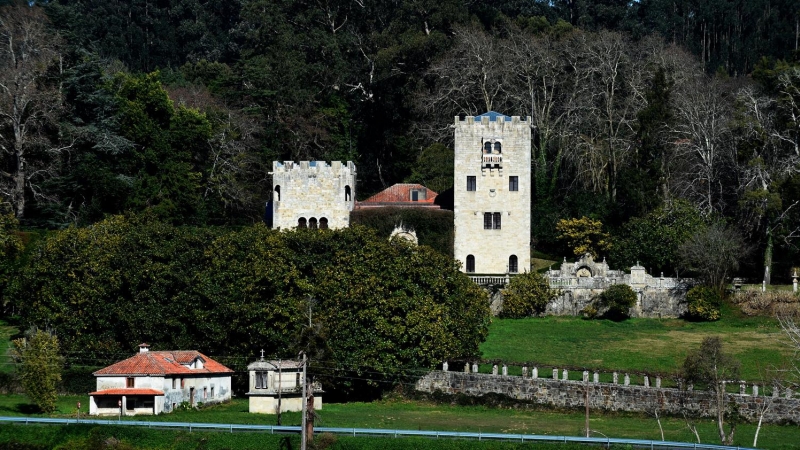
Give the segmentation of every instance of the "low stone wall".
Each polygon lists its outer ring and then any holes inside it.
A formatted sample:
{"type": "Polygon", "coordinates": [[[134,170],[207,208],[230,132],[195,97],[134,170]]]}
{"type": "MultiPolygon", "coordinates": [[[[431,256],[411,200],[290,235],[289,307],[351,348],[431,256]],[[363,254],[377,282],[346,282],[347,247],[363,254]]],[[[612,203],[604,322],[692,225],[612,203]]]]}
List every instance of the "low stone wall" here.
{"type": "MultiPolygon", "coordinates": [[[[554,378],[545,378],[462,372],[434,371],[421,378],[416,385],[416,390],[432,393],[438,390],[450,394],[464,394],[472,396],[479,396],[490,393],[502,394],[511,398],[561,408],[584,408],[585,394],[588,386],[590,409],[595,410],[652,413],[657,410],[660,414],[678,415],[685,414],[696,417],[706,417],[715,415],[713,399],[709,392],[685,389],[661,388],[660,379],[653,380],[652,386],[649,379],[645,376],[645,385],[629,385],[629,376],[625,376],[624,384],[600,383],[595,373],[590,380],[588,371],[583,373],[584,382],[558,379],[559,371],[553,369],[554,378]]],[[[728,399],[738,405],[740,414],[747,420],[757,421],[760,413],[765,410],[763,420],[768,423],[785,422],[800,424],[800,400],[790,391],[784,391],[780,397],[776,389],[771,396],[759,395],[758,386],[751,386],[749,395],[744,384],[740,389],[740,394],[728,394],[728,399]]]]}
{"type": "MultiPolygon", "coordinates": [[[[633,317],[656,318],[675,318],[681,316],[687,312],[686,297],[686,290],[682,288],[663,288],[646,286],[633,289],[637,294],[637,303],[630,311],[629,315],[633,317]]],[[[566,315],[579,316],[582,310],[606,289],[575,286],[559,287],[559,295],[546,306],[545,315],[566,315]]]]}

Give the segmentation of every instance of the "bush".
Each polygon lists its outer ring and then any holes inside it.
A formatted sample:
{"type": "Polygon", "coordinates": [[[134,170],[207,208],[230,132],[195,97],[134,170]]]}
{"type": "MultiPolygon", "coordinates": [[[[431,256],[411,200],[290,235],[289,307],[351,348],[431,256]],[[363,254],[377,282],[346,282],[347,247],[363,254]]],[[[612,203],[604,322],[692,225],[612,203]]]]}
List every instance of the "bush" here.
{"type": "Polygon", "coordinates": [[[548,303],[556,297],[557,292],[551,289],[547,280],[541,274],[534,272],[526,272],[512,278],[507,288],[502,291],[503,297],[503,308],[499,315],[500,317],[509,318],[521,318],[541,314],[545,309],[548,303]]]}
{"type": "Polygon", "coordinates": [[[710,321],[718,320],[721,316],[720,312],[721,298],[717,290],[708,286],[696,286],[687,291],[687,301],[688,307],[687,318],[695,320],[710,321]]]}
{"type": "Polygon", "coordinates": [[[605,310],[605,316],[614,320],[619,320],[628,318],[630,309],[636,304],[637,296],[630,286],[623,284],[615,284],[603,292],[599,297],[600,310],[605,310]]]}

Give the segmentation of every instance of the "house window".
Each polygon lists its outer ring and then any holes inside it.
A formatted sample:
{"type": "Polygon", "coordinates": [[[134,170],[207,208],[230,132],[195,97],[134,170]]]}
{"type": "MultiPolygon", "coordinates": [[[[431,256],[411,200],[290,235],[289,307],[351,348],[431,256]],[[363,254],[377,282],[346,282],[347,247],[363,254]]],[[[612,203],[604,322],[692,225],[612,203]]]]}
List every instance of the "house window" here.
{"type": "Polygon", "coordinates": [[[129,388],[134,388],[134,379],[133,377],[129,377],[127,378],[126,379],[126,387],[129,388]]]}
{"type": "Polygon", "coordinates": [[[268,388],[267,381],[267,372],[260,371],[255,373],[255,385],[256,389],[266,389],[268,388]]]}
{"type": "Polygon", "coordinates": [[[176,389],[177,380],[176,378],[172,378],[172,389],[176,389]]]}
{"type": "Polygon", "coordinates": [[[307,222],[306,218],[302,217],[298,219],[298,226],[296,227],[304,229],[307,228],[307,222]]]}
{"type": "Polygon", "coordinates": [[[212,386],[210,390],[210,395],[213,400],[214,397],[214,387],[212,386]]]}
{"type": "Polygon", "coordinates": [[[519,181],[518,176],[510,176],[509,179],[509,191],[518,191],[519,189],[519,181]]]}
{"type": "Polygon", "coordinates": [[[207,389],[205,386],[203,389],[203,398],[206,399],[208,398],[208,394],[207,389]]]}
{"type": "Polygon", "coordinates": [[[476,191],[476,177],[474,176],[467,176],[467,191],[476,191]]]}
{"type": "Polygon", "coordinates": [[[508,269],[509,273],[518,273],[518,259],[516,255],[511,255],[509,258],[508,269]]]}
{"type": "Polygon", "coordinates": [[[296,386],[301,386],[300,379],[300,375],[302,375],[298,372],[297,374],[296,372],[296,386]]]}
{"type": "Polygon", "coordinates": [[[318,225],[317,219],[313,217],[309,219],[308,226],[311,229],[317,229],[318,225]]]}
{"type": "Polygon", "coordinates": [[[470,273],[474,273],[475,271],[475,259],[473,255],[468,255],[466,259],[466,272],[470,273]]]}
{"type": "Polygon", "coordinates": [[[319,228],[324,230],[327,229],[328,229],[328,219],[324,217],[319,219],[319,228]]]}
{"type": "Polygon", "coordinates": [[[186,388],[185,387],[185,379],[181,378],[180,383],[181,390],[182,389],[186,388]]]}
{"type": "Polygon", "coordinates": [[[419,191],[415,190],[412,190],[411,193],[411,201],[415,202],[419,201],[419,191]]]}

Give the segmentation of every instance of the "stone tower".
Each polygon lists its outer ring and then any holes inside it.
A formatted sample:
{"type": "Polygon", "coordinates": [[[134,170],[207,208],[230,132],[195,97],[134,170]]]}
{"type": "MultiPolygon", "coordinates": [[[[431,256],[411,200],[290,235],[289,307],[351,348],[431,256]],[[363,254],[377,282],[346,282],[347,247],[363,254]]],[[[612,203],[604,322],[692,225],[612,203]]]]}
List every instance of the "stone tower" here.
{"type": "Polygon", "coordinates": [[[272,174],[273,180],[273,228],[288,229],[296,227],[306,228],[335,229],[349,227],[349,215],[355,204],[356,167],[350,160],[345,164],[339,161],[332,161],[329,165],[323,161],[301,161],[297,163],[289,161],[283,162],[274,161],[272,174]]]}
{"type": "Polygon", "coordinates": [[[455,231],[454,257],[463,264],[462,270],[469,273],[488,274],[500,274],[522,272],[530,269],[531,177],[531,137],[530,118],[510,117],[494,112],[489,112],[479,116],[455,117],[454,224],[455,231]]]}

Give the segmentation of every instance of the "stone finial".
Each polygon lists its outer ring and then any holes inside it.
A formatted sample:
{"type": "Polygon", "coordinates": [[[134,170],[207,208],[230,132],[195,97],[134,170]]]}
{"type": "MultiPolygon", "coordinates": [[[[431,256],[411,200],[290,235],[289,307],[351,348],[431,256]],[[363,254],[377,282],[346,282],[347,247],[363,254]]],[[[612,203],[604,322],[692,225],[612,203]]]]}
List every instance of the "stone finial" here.
{"type": "Polygon", "coordinates": [[[630,378],[629,374],[626,373],[624,377],[624,386],[629,386],[630,384],[630,378]]]}
{"type": "Polygon", "coordinates": [[[656,378],[655,384],[656,382],[656,388],[661,388],[662,382],[661,378],[662,377],[658,376],[656,378]]]}
{"type": "Polygon", "coordinates": [[[554,380],[558,380],[558,370],[559,369],[555,368],[553,370],[553,378],[554,380]]]}
{"type": "Polygon", "coordinates": [[[477,373],[479,372],[478,368],[478,364],[477,363],[473,363],[472,367],[472,371],[473,373],[477,373]]]}
{"type": "Polygon", "coordinates": [[[533,367],[532,372],[532,377],[533,379],[537,379],[538,377],[538,369],[537,367],[533,367]]]}
{"type": "Polygon", "coordinates": [[[617,372],[613,372],[613,376],[612,374],[613,380],[613,384],[618,384],[619,382],[619,376],[617,372]]]}
{"type": "Polygon", "coordinates": [[[527,377],[528,373],[528,368],[527,366],[523,366],[522,371],[522,377],[525,378],[527,377]]]}
{"type": "Polygon", "coordinates": [[[741,395],[745,395],[746,391],[746,384],[745,382],[741,382],[739,388],[739,394],[741,395]]]}
{"type": "Polygon", "coordinates": [[[470,371],[469,363],[467,362],[466,361],[464,368],[464,373],[469,373],[470,371]]]}
{"type": "Polygon", "coordinates": [[[506,364],[503,364],[502,369],[502,374],[503,376],[507,376],[508,374],[508,368],[506,364]]]}
{"type": "Polygon", "coordinates": [[[583,382],[586,383],[589,381],[589,372],[585,370],[583,372],[583,382]]]}
{"type": "Polygon", "coordinates": [[[593,383],[599,383],[599,374],[596,370],[593,374],[593,383]]]}
{"type": "Polygon", "coordinates": [[[562,374],[562,380],[567,381],[569,379],[568,376],[568,371],[567,369],[563,369],[562,374]]]}
{"type": "Polygon", "coordinates": [[[442,370],[446,372],[448,371],[448,368],[449,366],[447,361],[444,361],[442,365],[442,370]]]}
{"type": "Polygon", "coordinates": [[[649,388],[650,386],[649,376],[645,375],[644,378],[644,387],[649,388]]]}
{"type": "Polygon", "coordinates": [[[497,364],[494,364],[492,368],[492,375],[497,375],[498,373],[498,368],[497,364]]]}
{"type": "Polygon", "coordinates": [[[787,387],[785,391],[785,398],[787,398],[788,399],[793,397],[793,393],[792,389],[787,387]]]}
{"type": "Polygon", "coordinates": [[[693,385],[692,383],[688,383],[687,386],[687,391],[693,391],[693,385]]]}
{"type": "Polygon", "coordinates": [[[752,393],[753,397],[758,397],[759,393],[759,386],[756,384],[754,384],[752,389],[752,393]]]}
{"type": "Polygon", "coordinates": [[[772,391],[772,396],[773,398],[777,398],[779,395],[779,389],[780,389],[778,385],[774,385],[772,391]]]}

